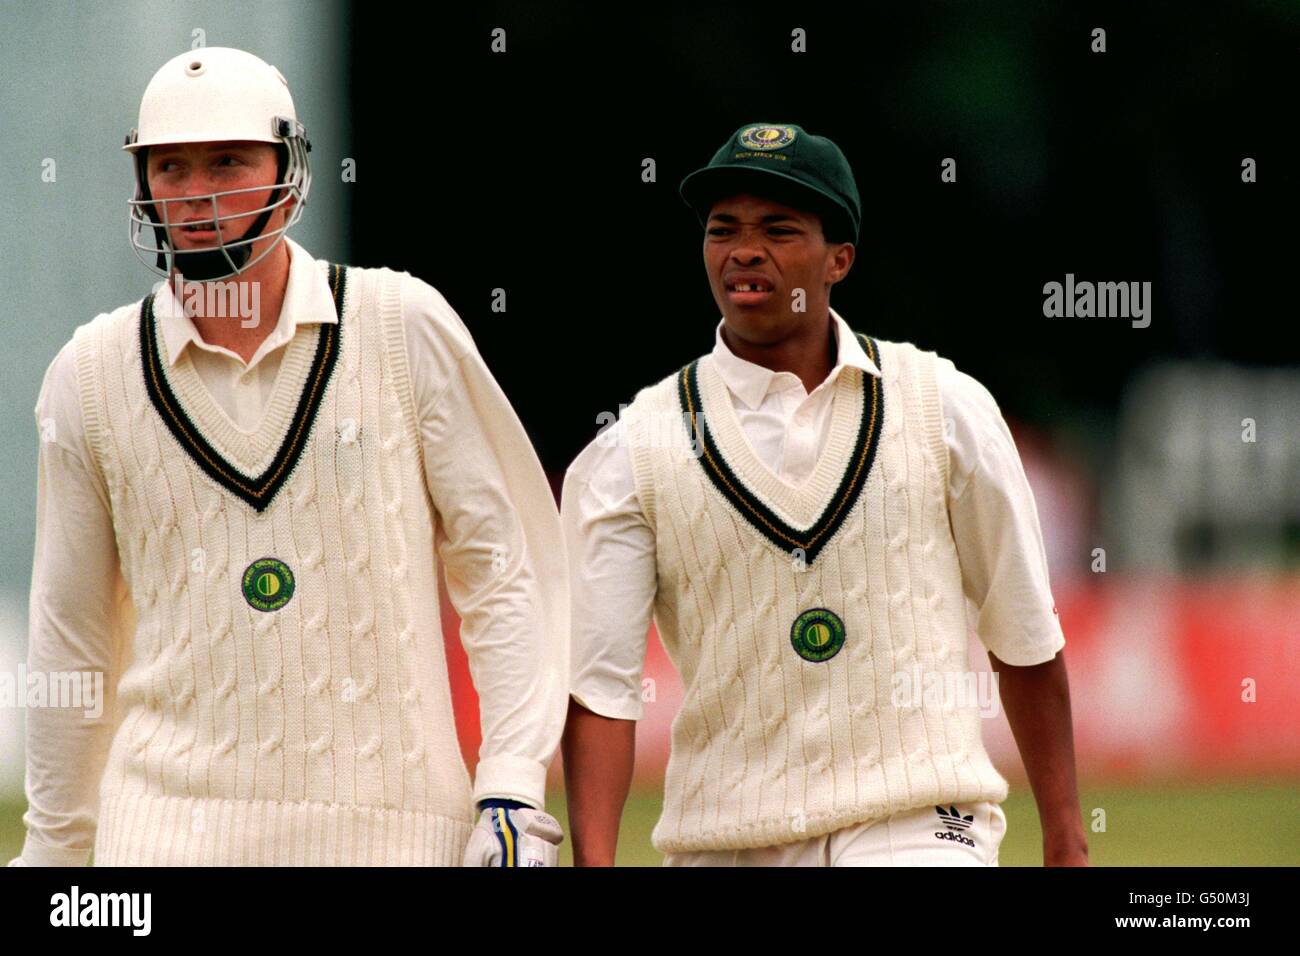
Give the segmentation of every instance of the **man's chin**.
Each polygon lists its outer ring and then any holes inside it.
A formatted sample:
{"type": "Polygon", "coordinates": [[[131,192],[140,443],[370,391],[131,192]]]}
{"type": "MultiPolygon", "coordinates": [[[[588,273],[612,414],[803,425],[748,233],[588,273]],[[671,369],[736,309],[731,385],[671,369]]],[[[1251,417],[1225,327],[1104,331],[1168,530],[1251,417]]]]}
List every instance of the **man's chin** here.
{"type": "Polygon", "coordinates": [[[726,328],[744,341],[756,345],[770,344],[780,341],[790,334],[790,318],[771,314],[770,309],[740,308],[729,306],[723,313],[726,328]]]}

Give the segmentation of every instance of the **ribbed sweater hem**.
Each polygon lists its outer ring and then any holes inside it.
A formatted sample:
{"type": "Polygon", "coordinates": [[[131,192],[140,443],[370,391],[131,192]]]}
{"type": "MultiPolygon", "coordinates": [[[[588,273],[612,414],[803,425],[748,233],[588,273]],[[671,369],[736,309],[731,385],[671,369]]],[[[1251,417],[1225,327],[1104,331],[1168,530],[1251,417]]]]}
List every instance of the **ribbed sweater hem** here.
{"type": "MultiPolygon", "coordinates": [[[[652,844],[661,854],[718,850],[735,850],[774,846],[801,841],[922,807],[990,801],[1000,803],[1007,798],[1008,784],[984,757],[972,755],[972,764],[960,774],[964,779],[956,785],[934,780],[934,764],[913,764],[910,771],[917,777],[931,777],[927,780],[913,779],[907,793],[884,799],[863,799],[849,805],[822,812],[789,812],[785,815],[768,815],[748,820],[738,820],[734,814],[729,819],[724,806],[721,816],[705,825],[688,815],[675,829],[669,829],[665,821],[680,802],[669,795],[665,810],[652,835],[652,844]],[[983,762],[985,770],[972,773],[983,762]]],[[[901,772],[903,761],[892,761],[898,765],[895,769],[901,772]]],[[[949,764],[947,757],[937,763],[949,764]]]]}
{"type": "Polygon", "coordinates": [[[429,812],[313,802],[292,802],[184,797],[134,793],[106,795],[101,803],[94,859],[95,866],[460,866],[473,823],[429,812]]]}

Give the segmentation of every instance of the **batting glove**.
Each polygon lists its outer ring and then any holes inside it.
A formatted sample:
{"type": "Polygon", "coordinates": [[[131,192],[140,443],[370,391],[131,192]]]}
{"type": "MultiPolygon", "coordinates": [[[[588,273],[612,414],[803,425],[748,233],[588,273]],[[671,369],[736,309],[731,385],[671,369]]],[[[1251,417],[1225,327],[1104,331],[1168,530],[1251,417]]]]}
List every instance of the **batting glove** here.
{"type": "Polygon", "coordinates": [[[558,845],[564,838],[559,821],[545,812],[533,809],[518,801],[502,799],[487,799],[479,802],[480,812],[479,821],[471,834],[466,848],[463,865],[469,867],[558,866],[558,845]]]}

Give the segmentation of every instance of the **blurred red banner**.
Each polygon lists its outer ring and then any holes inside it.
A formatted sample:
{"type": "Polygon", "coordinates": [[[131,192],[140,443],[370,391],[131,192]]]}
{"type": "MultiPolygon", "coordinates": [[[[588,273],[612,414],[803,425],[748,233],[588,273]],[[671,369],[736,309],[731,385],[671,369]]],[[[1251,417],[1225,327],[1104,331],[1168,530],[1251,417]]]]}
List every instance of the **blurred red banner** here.
{"type": "MultiPolygon", "coordinates": [[[[1094,583],[1055,590],[1065,636],[1078,764],[1084,777],[1267,776],[1300,771],[1300,577],[1249,577],[1200,580],[1122,577],[1099,573],[1094,583]]],[[[653,786],[661,781],[668,756],[670,727],[681,700],[681,684],[652,628],[644,672],[647,679],[645,711],[637,732],[637,782],[653,786]]],[[[477,700],[458,633],[459,621],[443,594],[443,617],[458,731],[467,765],[474,770],[480,739],[477,700]]],[[[1024,779],[1019,757],[1000,706],[984,724],[984,742],[997,767],[1012,780],[1024,779]]],[[[989,671],[986,652],[972,634],[969,660],[972,671],[989,671]]],[[[558,757],[552,765],[552,779],[558,781],[558,757]]]]}

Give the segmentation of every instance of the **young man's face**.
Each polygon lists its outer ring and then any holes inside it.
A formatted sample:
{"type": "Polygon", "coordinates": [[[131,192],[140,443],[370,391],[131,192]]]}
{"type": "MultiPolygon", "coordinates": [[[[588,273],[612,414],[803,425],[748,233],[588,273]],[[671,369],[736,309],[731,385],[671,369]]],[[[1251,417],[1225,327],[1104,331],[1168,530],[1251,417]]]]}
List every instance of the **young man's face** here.
{"type": "MultiPolygon", "coordinates": [[[[269,143],[231,141],[160,145],[148,148],[146,163],[150,195],[157,199],[171,199],[277,183],[277,155],[275,147],[269,143]]],[[[238,216],[219,223],[220,235],[212,228],[213,208],[211,200],[197,199],[193,202],[171,202],[167,204],[167,219],[171,223],[170,238],[176,249],[193,249],[217,246],[219,238],[229,243],[240,238],[256,220],[259,210],[269,204],[273,191],[269,189],[217,197],[217,216],[238,216]],[[210,225],[206,231],[186,228],[179,224],[190,220],[200,220],[210,225]]],[[[292,197],[273,211],[263,235],[281,227],[294,201],[292,197]]],[[[162,207],[157,205],[158,217],[162,219],[162,207]]]]}
{"type": "Polygon", "coordinates": [[[705,229],[704,256],[712,292],[730,331],[753,344],[770,344],[782,340],[810,319],[818,321],[828,315],[830,286],[846,276],[853,261],[853,246],[848,243],[827,244],[818,215],[750,194],[740,194],[714,202],[705,229]]]}

